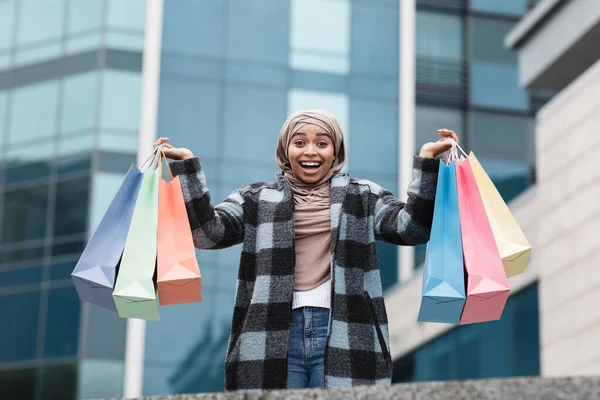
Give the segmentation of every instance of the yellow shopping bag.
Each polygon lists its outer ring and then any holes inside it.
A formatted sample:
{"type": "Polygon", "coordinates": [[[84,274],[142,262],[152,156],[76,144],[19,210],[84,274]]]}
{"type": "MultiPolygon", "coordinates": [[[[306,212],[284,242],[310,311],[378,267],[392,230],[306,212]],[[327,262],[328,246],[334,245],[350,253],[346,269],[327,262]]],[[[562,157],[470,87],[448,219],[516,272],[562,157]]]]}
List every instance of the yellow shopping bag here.
{"type": "Polygon", "coordinates": [[[485,208],[504,267],[507,277],[515,276],[524,272],[530,258],[531,246],[519,226],[511,212],[493,183],[482,167],[472,152],[468,156],[485,208]]]}

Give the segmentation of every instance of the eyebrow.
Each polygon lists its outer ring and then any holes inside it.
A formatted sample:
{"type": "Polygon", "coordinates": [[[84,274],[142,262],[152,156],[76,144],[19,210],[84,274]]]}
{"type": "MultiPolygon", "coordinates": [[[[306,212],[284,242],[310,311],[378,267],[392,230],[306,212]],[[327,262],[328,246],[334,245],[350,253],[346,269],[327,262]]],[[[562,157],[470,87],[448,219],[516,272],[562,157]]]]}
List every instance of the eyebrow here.
{"type": "MultiPolygon", "coordinates": [[[[331,136],[327,133],[317,133],[316,135],[317,137],[322,136],[329,138],[331,138],[331,136]]],[[[295,136],[299,135],[300,136],[307,136],[306,133],[302,132],[297,132],[292,135],[292,139],[295,136]]]]}

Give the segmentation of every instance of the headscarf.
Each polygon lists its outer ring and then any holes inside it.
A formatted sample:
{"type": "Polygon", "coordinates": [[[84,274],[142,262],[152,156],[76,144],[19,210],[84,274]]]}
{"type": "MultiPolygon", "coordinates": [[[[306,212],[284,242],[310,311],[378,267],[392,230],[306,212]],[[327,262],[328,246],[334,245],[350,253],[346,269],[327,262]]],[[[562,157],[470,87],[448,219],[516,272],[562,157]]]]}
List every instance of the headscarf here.
{"type": "Polygon", "coordinates": [[[288,118],[282,127],[279,135],[276,156],[277,163],[283,172],[285,177],[291,184],[295,199],[296,204],[310,203],[326,199],[329,203],[329,187],[331,177],[342,169],[346,161],[346,153],[342,128],[334,115],[326,110],[317,109],[313,110],[305,110],[297,111],[288,118]],[[319,181],[315,183],[306,183],[293,176],[289,156],[289,147],[292,140],[292,136],[308,124],[312,124],[318,126],[330,135],[334,148],[335,159],[332,167],[326,175],[319,181]]]}

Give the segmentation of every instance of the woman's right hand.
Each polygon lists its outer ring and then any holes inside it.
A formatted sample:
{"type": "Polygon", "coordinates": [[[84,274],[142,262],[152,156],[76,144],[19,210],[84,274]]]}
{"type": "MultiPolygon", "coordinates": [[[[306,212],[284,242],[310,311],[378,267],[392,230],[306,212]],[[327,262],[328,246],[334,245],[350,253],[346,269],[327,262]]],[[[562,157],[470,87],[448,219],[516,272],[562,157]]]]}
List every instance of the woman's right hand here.
{"type": "Polygon", "coordinates": [[[170,139],[160,137],[154,144],[154,148],[159,147],[157,146],[163,145],[162,150],[166,157],[175,160],[185,160],[189,158],[193,158],[194,156],[192,152],[188,149],[184,148],[176,148],[171,145],[167,143],[170,139]]]}

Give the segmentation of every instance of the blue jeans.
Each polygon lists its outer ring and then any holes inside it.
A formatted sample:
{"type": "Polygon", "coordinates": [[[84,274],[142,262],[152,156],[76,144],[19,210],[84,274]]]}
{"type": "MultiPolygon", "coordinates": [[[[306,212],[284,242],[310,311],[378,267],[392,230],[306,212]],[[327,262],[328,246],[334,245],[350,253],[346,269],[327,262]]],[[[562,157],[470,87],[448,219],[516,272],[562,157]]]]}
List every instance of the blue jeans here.
{"type": "Polygon", "coordinates": [[[324,387],[324,356],[329,324],[329,309],[317,307],[303,307],[292,310],[292,317],[291,332],[288,356],[288,372],[287,385],[288,389],[313,388],[320,388],[324,387]]]}

